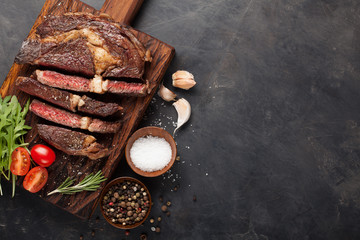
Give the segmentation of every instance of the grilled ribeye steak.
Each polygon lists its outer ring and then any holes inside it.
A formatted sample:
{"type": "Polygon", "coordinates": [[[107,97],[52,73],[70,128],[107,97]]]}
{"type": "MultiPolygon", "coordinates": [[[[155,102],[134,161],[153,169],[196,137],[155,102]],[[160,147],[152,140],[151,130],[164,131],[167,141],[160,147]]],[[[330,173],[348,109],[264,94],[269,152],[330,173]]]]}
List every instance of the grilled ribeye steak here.
{"type": "Polygon", "coordinates": [[[62,74],[54,71],[47,71],[36,70],[36,76],[37,80],[43,84],[53,87],[75,91],[82,92],[92,92],[101,94],[107,92],[123,95],[130,96],[142,96],[146,95],[148,87],[147,84],[129,82],[119,81],[115,81],[107,80],[103,81],[101,77],[97,76],[90,80],[82,77],[62,74]]]}
{"type": "Polygon", "coordinates": [[[42,124],[37,124],[38,133],[41,138],[49,144],[62,151],[70,155],[75,155],[86,156],[93,160],[101,158],[109,155],[109,150],[102,145],[96,142],[96,138],[90,135],[85,134],[80,132],[73,131],[68,129],[42,124]]]}
{"type": "Polygon", "coordinates": [[[86,96],[87,95],[83,95],[79,101],[77,107],[78,111],[104,117],[112,115],[117,112],[122,110],[123,108],[117,104],[115,103],[107,103],[96,100],[86,96]]]}
{"type": "Polygon", "coordinates": [[[35,99],[30,105],[29,109],[35,114],[40,117],[45,119],[68,127],[75,128],[85,129],[91,132],[106,133],[114,133],[118,131],[122,123],[118,122],[108,122],[93,118],[88,117],[84,117],[80,115],[68,112],[64,110],[53,107],[47,104],[41,102],[35,99]]]}
{"type": "Polygon", "coordinates": [[[109,116],[123,109],[118,104],[112,103],[106,103],[90,98],[85,95],[81,97],[81,96],[64,91],[41,84],[40,82],[34,79],[26,77],[19,77],[16,81],[16,86],[21,90],[29,94],[43,99],[49,102],[62,107],[66,109],[71,111],[76,112],[76,110],[87,113],[104,117],[109,116]]]}
{"type": "Polygon", "coordinates": [[[116,23],[112,19],[85,13],[68,13],[58,16],[52,16],[48,18],[39,25],[36,31],[35,37],[25,40],[18,54],[15,59],[16,62],[22,64],[27,63],[56,68],[88,76],[100,75],[104,77],[125,77],[141,79],[144,73],[145,61],[151,61],[150,53],[131,32],[128,28],[120,24],[116,23]]]}

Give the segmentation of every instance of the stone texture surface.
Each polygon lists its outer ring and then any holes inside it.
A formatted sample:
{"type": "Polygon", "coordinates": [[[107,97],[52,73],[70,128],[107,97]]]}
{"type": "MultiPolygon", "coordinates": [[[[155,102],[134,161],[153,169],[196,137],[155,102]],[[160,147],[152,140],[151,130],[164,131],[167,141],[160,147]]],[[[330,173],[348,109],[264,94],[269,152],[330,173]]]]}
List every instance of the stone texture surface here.
{"type": "MultiPolygon", "coordinates": [[[[145,2],[132,26],[176,47],[176,55],[164,79],[164,84],[192,104],[192,115],[189,123],[178,131],[176,138],[180,159],[168,174],[154,179],[141,178],[131,171],[123,159],[114,176],[133,176],[143,181],[150,189],[154,202],[151,217],[162,216],[162,222],[153,224],[147,222],[139,228],[131,230],[128,239],[138,239],[141,232],[147,232],[149,239],[303,239],[360,239],[360,126],[360,81],[360,3],[355,0],[289,0],[266,1],[262,0],[184,0],[180,1],[152,0],[145,2]],[[171,74],[179,69],[186,69],[194,74],[197,86],[188,91],[171,88],[171,74]],[[171,201],[171,216],[167,217],[160,210],[159,196],[171,201]],[[160,234],[151,231],[151,226],[161,226],[160,234]]],[[[86,239],[126,239],[125,232],[111,227],[102,218],[98,207],[90,221],[83,221],[43,201],[35,195],[18,188],[16,198],[10,199],[10,185],[4,184],[5,196],[0,198],[0,227],[1,239],[79,239],[81,234],[86,239]]],[[[4,79],[23,40],[29,31],[44,1],[2,0],[0,11],[0,70],[4,79]]],[[[155,96],[141,126],[156,125],[173,132],[176,113],[172,106],[155,96]]],[[[89,5],[100,7],[102,1],[88,0],[89,5]]]]}

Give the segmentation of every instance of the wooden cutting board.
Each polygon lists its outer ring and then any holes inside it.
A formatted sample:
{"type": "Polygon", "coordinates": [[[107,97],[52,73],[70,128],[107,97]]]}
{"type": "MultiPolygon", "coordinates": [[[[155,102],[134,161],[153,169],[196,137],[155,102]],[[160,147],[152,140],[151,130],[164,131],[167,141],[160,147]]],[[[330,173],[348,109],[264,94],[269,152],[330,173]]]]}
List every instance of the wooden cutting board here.
{"type": "MultiPolygon", "coordinates": [[[[128,138],[138,125],[142,118],[175,53],[174,48],[163,42],[135,29],[130,29],[151,53],[153,58],[152,62],[145,68],[145,78],[150,81],[152,89],[151,93],[147,96],[142,98],[128,97],[122,97],[110,99],[119,103],[124,107],[123,124],[119,132],[114,135],[94,135],[99,142],[111,148],[111,155],[107,158],[96,160],[90,160],[84,157],[69,156],[61,152],[56,150],[57,158],[54,164],[48,168],[49,174],[49,178],[46,186],[39,193],[40,197],[61,208],[66,210],[75,215],[82,218],[89,218],[96,206],[99,195],[105,184],[104,182],[98,191],[94,192],[83,192],[73,195],[67,195],[55,194],[48,197],[46,194],[55,189],[68,177],[72,177],[78,181],[88,174],[101,170],[108,179],[110,179],[120,160],[123,154],[125,145],[128,138]]],[[[88,12],[97,14],[100,12],[108,14],[117,21],[129,25],[132,20],[143,3],[143,0],[106,0],[100,11],[97,10],[85,4],[78,0],[46,0],[44,5],[29,34],[29,36],[35,33],[36,27],[48,16],[61,14],[67,12],[88,12]]],[[[21,104],[25,104],[28,99],[32,97],[16,89],[14,83],[18,76],[29,76],[36,69],[29,65],[19,65],[14,63],[0,90],[2,97],[9,95],[16,95],[21,104]]],[[[26,120],[28,125],[33,127],[26,137],[26,141],[30,143],[30,147],[37,143],[44,143],[39,139],[36,128],[36,123],[43,123],[47,122],[30,113],[29,113],[26,120]]],[[[22,178],[18,182],[21,187],[22,178]]]]}

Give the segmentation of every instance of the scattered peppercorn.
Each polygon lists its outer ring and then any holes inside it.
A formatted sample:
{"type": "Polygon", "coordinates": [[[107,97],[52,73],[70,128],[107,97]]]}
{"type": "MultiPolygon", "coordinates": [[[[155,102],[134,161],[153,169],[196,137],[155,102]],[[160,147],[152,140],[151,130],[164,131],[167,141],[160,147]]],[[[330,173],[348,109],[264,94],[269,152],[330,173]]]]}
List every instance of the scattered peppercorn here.
{"type": "Polygon", "coordinates": [[[161,210],[164,212],[168,211],[167,210],[167,206],[166,205],[162,205],[161,210]]]}
{"type": "Polygon", "coordinates": [[[151,231],[155,232],[154,231],[157,229],[155,227],[151,227],[151,231]]]}
{"type": "Polygon", "coordinates": [[[154,224],[154,219],[152,217],[150,220],[151,225],[153,222],[154,224]]]}
{"type": "Polygon", "coordinates": [[[140,240],[147,240],[147,234],[146,233],[142,233],[140,236],[140,240]]]}
{"type": "Polygon", "coordinates": [[[180,156],[178,156],[174,159],[177,161],[180,161],[180,156]]]}
{"type": "Polygon", "coordinates": [[[160,233],[161,230],[160,227],[156,227],[155,232],[160,233]]]}
{"type": "Polygon", "coordinates": [[[171,214],[169,210],[167,213],[166,211],[166,215],[169,217],[171,214]]]}
{"type": "Polygon", "coordinates": [[[169,208],[171,206],[171,202],[169,201],[168,200],[166,204],[169,208]]]}
{"type": "Polygon", "coordinates": [[[93,238],[95,235],[95,230],[92,230],[91,235],[93,238]]]}
{"type": "Polygon", "coordinates": [[[160,196],[159,199],[159,200],[162,204],[163,201],[163,198],[164,197],[160,196]]]}
{"type": "Polygon", "coordinates": [[[162,218],[160,216],[157,218],[158,222],[161,222],[162,218]]]}
{"type": "Polygon", "coordinates": [[[176,191],[178,190],[179,186],[180,185],[175,185],[177,186],[174,186],[173,190],[176,191]]]}

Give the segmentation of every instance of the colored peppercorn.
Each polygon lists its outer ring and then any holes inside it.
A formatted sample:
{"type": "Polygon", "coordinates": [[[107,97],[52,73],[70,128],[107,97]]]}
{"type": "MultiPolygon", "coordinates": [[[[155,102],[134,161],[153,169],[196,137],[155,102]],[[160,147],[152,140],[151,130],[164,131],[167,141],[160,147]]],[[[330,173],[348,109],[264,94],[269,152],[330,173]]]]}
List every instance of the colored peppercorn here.
{"type": "Polygon", "coordinates": [[[136,223],[141,222],[145,217],[150,208],[150,198],[148,194],[144,188],[140,188],[140,185],[136,183],[131,181],[119,183],[110,187],[108,192],[104,196],[102,200],[102,209],[106,218],[114,224],[118,224],[123,226],[132,225],[136,223]]]}
{"type": "Polygon", "coordinates": [[[147,234],[146,233],[142,233],[140,236],[140,240],[147,240],[147,234]]]}
{"type": "Polygon", "coordinates": [[[161,210],[164,212],[168,211],[167,210],[167,206],[166,205],[162,205],[161,210]]]}

